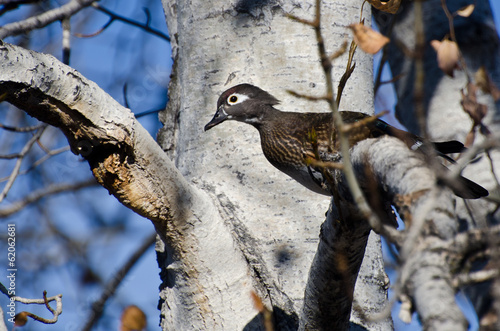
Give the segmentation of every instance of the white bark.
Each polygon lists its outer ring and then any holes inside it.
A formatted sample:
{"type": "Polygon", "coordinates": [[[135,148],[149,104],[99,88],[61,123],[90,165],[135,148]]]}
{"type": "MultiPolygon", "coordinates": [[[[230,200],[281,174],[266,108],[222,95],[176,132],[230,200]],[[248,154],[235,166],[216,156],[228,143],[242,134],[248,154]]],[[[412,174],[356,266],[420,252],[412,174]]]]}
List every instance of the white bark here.
{"type": "Polygon", "coordinates": [[[151,220],[162,238],[171,245],[171,252],[177,263],[169,265],[169,271],[177,274],[176,285],[172,290],[178,293],[170,297],[175,319],[171,319],[178,330],[187,328],[186,322],[212,329],[228,325],[229,330],[244,323],[240,320],[233,321],[230,317],[237,315],[249,315],[254,312],[249,298],[241,301],[242,293],[249,293],[252,287],[252,281],[237,247],[223,235],[230,235],[216,210],[205,193],[188,184],[158,145],[135,119],[129,110],[121,106],[94,83],[85,79],[76,71],[64,65],[49,55],[40,54],[4,43],[0,48],[2,59],[0,66],[0,89],[8,101],[27,111],[31,115],[61,128],[66,135],[74,152],[79,153],[87,159],[96,178],[104,186],[125,205],[151,220]],[[211,270],[202,263],[184,257],[188,252],[199,259],[210,261],[211,270]],[[209,229],[196,227],[202,219],[211,224],[209,229]],[[233,254],[223,255],[219,253],[233,250],[233,254]],[[224,300],[232,305],[218,305],[224,300]],[[226,266],[231,266],[232,273],[228,273],[226,266]],[[191,309],[185,309],[188,301],[191,309]]]}
{"type": "MultiPolygon", "coordinates": [[[[328,205],[324,198],[315,196],[274,171],[259,154],[255,144],[239,149],[253,151],[251,162],[239,164],[239,160],[230,158],[214,165],[214,170],[206,169],[207,161],[213,159],[207,152],[198,148],[208,139],[198,136],[204,123],[195,113],[183,112],[180,117],[181,126],[188,120],[193,120],[186,133],[199,140],[189,142],[183,134],[178,136],[184,145],[178,144],[177,161],[184,173],[206,193],[189,184],[127,109],[122,107],[94,84],[51,56],[40,54],[7,44],[1,44],[0,90],[7,101],[23,109],[31,115],[60,128],[67,137],[73,152],[78,153],[87,159],[97,180],[124,204],[152,221],[167,247],[159,247],[158,251],[164,250],[164,288],[161,294],[164,304],[163,329],[224,329],[259,328],[261,324],[249,294],[255,290],[269,307],[273,306],[279,329],[293,329],[296,325],[310,262],[317,246],[319,227],[328,205]],[[254,181],[243,190],[231,188],[240,180],[229,167],[249,169],[258,165],[269,176],[264,180],[250,173],[243,176],[241,182],[247,182],[246,176],[251,176],[254,181]],[[194,171],[206,173],[219,181],[200,180],[193,176],[194,171]],[[276,181],[276,194],[266,191],[276,181]],[[263,181],[269,186],[262,188],[258,187],[263,181]],[[263,192],[267,195],[265,199],[257,196],[263,192]],[[254,224],[246,224],[250,218],[254,224]],[[201,152],[201,156],[190,151],[201,152]]],[[[185,95],[177,101],[184,107],[199,100],[186,91],[176,88],[185,95]]],[[[371,98],[369,94],[367,98],[352,98],[350,104],[370,105],[371,98]]],[[[307,33],[307,40],[312,37],[311,31],[294,22],[300,33],[307,33]]],[[[371,61],[366,61],[365,74],[371,70],[371,61]]],[[[278,11],[282,22],[293,24],[278,11]]],[[[217,94],[205,95],[214,103],[217,94]]],[[[358,78],[360,86],[371,79],[358,78]]],[[[207,105],[205,113],[208,121],[211,111],[207,105]]],[[[295,107],[306,102],[295,100],[295,107]]],[[[357,65],[362,73],[364,65],[357,65]]],[[[319,78],[311,75],[311,82],[319,78]]]]}
{"type": "MultiPolygon", "coordinates": [[[[408,227],[404,242],[400,250],[400,259],[405,262],[401,268],[396,289],[403,287],[413,301],[420,318],[425,329],[436,330],[467,330],[467,323],[456,303],[454,297],[454,289],[451,283],[450,266],[446,259],[447,255],[441,251],[432,249],[432,245],[445,242],[455,235],[458,227],[450,189],[435,189],[436,173],[427,165],[422,156],[412,152],[401,142],[389,137],[376,140],[366,140],[357,144],[352,153],[353,163],[363,158],[367,158],[379,182],[386,186],[388,192],[404,197],[409,200],[398,202],[393,202],[408,227]]],[[[362,181],[364,172],[360,171],[358,177],[362,181]]]]}
{"type": "MultiPolygon", "coordinates": [[[[310,20],[314,12],[314,1],[280,1],[264,2],[260,5],[244,1],[184,1],[164,0],[164,4],[169,32],[172,38],[172,52],[175,62],[169,97],[171,101],[166,114],[161,115],[166,127],[178,129],[173,140],[173,133],[166,131],[160,132],[159,141],[167,150],[175,143],[175,160],[180,171],[197,186],[208,192],[225,220],[226,231],[233,234],[231,238],[222,233],[205,230],[211,223],[204,222],[196,225],[197,231],[209,233],[211,240],[218,241],[229,239],[241,250],[240,257],[247,261],[250,274],[255,278],[253,286],[269,307],[295,314],[300,311],[310,264],[317,247],[319,229],[328,208],[329,200],[308,191],[272,167],[262,155],[258,134],[252,127],[234,122],[225,123],[205,134],[202,127],[212,118],[219,94],[231,86],[244,82],[256,85],[268,91],[283,102],[278,108],[287,111],[328,111],[326,103],[313,103],[291,97],[286,93],[287,89],[318,96],[324,93],[324,81],[313,30],[286,17],[285,12],[310,20]]],[[[360,1],[332,1],[322,7],[324,33],[328,52],[335,52],[349,35],[346,26],[359,20],[360,1]]],[[[372,63],[369,56],[360,52],[356,53],[356,70],[347,85],[340,109],[373,112],[372,81],[371,77],[372,63]]],[[[239,315],[227,309],[224,328],[240,329],[256,314],[247,314],[253,309],[249,294],[250,287],[239,290],[240,299],[246,307],[239,315]]],[[[346,55],[334,62],[336,83],[346,68],[346,55]]],[[[220,259],[230,259],[234,251],[220,251],[220,259]]],[[[173,309],[167,292],[163,310],[173,309]]],[[[174,323],[169,319],[163,319],[163,329],[174,323]]],[[[227,307],[233,304],[225,299],[223,305],[227,307]]],[[[211,260],[203,260],[212,270],[211,260]]],[[[228,274],[233,272],[233,267],[225,269],[228,274]]],[[[365,7],[365,18],[369,18],[365,7]]],[[[254,327],[253,322],[246,326],[254,327]]]]}
{"type": "MultiPolygon", "coordinates": [[[[6,331],[8,330],[6,324],[5,325],[5,321],[2,317],[2,320],[0,322],[0,331],[6,331]]],[[[3,310],[4,309],[0,308],[0,312],[1,316],[5,316],[3,314],[3,310]]]]}

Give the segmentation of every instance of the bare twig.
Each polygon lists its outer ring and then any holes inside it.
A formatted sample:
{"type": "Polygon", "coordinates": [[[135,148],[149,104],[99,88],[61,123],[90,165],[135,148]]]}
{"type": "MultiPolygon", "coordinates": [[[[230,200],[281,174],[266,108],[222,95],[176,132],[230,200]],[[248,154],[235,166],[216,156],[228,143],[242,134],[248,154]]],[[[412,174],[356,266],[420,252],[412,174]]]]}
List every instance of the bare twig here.
{"type": "Polygon", "coordinates": [[[415,27],[416,41],[414,54],[415,64],[415,70],[414,95],[415,111],[421,136],[426,139],[428,138],[426,119],[424,92],[425,81],[424,70],[424,60],[425,38],[423,15],[423,5],[421,0],[417,0],[414,5],[415,17],[414,29],[415,27]]]}
{"type": "Polygon", "coordinates": [[[0,28],[0,39],[3,39],[8,36],[13,36],[28,32],[33,30],[42,28],[54,22],[68,18],[84,8],[89,6],[96,0],[73,0],[68,3],[55,9],[47,11],[39,15],[17,22],[7,24],[0,28]]]}
{"type": "Polygon", "coordinates": [[[0,128],[1,128],[8,131],[17,132],[30,132],[35,131],[43,127],[46,124],[40,124],[32,126],[26,127],[18,127],[8,126],[0,123],[0,128]]]}
{"type": "MultiPolygon", "coordinates": [[[[458,42],[457,41],[454,26],[454,16],[449,10],[446,3],[446,0],[441,0],[441,5],[447,17],[449,23],[450,33],[450,39],[458,45],[458,42]]],[[[468,72],[466,63],[462,53],[458,47],[458,49],[458,53],[460,65],[462,69],[466,75],[467,80],[467,84],[471,82],[471,78],[469,72],[468,72]]]]}
{"type": "Polygon", "coordinates": [[[158,113],[165,110],[165,107],[158,109],[154,109],[145,111],[138,113],[134,113],[135,118],[138,118],[152,114],[158,113]]]}
{"type": "Polygon", "coordinates": [[[491,172],[496,185],[496,188],[500,188],[499,178],[496,172],[491,153],[491,150],[486,148],[485,153],[488,159],[491,172]]]}
{"type": "Polygon", "coordinates": [[[170,42],[170,37],[162,32],[156,29],[150,27],[150,15],[148,11],[146,11],[147,20],[145,24],[122,16],[115,13],[103,7],[96,3],[92,3],[92,7],[104,13],[110,17],[108,21],[102,28],[95,32],[87,35],[83,34],[75,34],[76,36],[84,38],[93,37],[101,33],[112,24],[115,20],[123,22],[142,29],[147,32],[157,36],[169,42],[170,42]]]}
{"type": "Polygon", "coordinates": [[[254,303],[255,308],[258,310],[261,315],[263,319],[263,323],[264,329],[266,331],[273,331],[274,329],[273,316],[272,311],[267,308],[263,303],[262,300],[255,291],[252,291],[251,294],[252,299],[254,303]]]}
{"type": "MultiPolygon", "coordinates": [[[[17,153],[11,153],[13,154],[8,154],[0,155],[0,159],[15,159],[21,157],[21,154],[17,153]]],[[[0,183],[1,182],[5,180],[9,178],[7,177],[4,179],[0,179],[0,183]]]]}
{"type": "MultiPolygon", "coordinates": [[[[384,66],[387,61],[388,55],[388,45],[389,44],[385,45],[382,52],[382,56],[377,70],[375,82],[374,87],[374,94],[375,96],[377,92],[380,87],[383,83],[381,81],[382,73],[384,66]]],[[[388,37],[393,38],[392,33],[394,26],[398,16],[398,13],[395,14],[390,16],[390,21],[387,33],[384,34],[388,37]]]]}
{"type": "Polygon", "coordinates": [[[97,186],[98,184],[93,177],[92,179],[85,181],[74,183],[57,184],[32,193],[21,200],[12,204],[12,205],[7,208],[0,209],[0,218],[6,217],[18,212],[28,205],[36,202],[43,198],[64,192],[73,191],[92,186],[97,186]]]}
{"type": "Polygon", "coordinates": [[[19,5],[35,3],[42,1],[40,0],[0,0],[0,5],[7,6],[19,6],[19,5]]]}
{"type": "MultiPolygon", "coordinates": [[[[24,175],[28,173],[41,164],[53,156],[57,155],[59,154],[70,150],[70,146],[66,146],[58,149],[46,151],[46,155],[45,155],[41,158],[35,162],[28,168],[26,170],[22,171],[19,172],[18,175],[24,175]]],[[[16,154],[0,155],[0,159],[4,159],[23,158],[24,156],[23,154],[19,153],[16,154]]],[[[8,177],[0,178],[0,182],[7,181],[10,177],[9,175],[8,177]]],[[[45,151],[45,147],[43,145],[39,144],[38,145],[45,151]]]]}
{"type": "Polygon", "coordinates": [[[70,150],[70,146],[66,146],[55,150],[51,150],[47,152],[44,156],[32,164],[29,168],[24,171],[20,172],[21,176],[29,172],[50,158],[54,156],[70,150]]]}
{"type": "Polygon", "coordinates": [[[381,86],[386,84],[390,84],[395,82],[399,80],[404,76],[407,74],[405,73],[401,73],[401,74],[394,76],[391,79],[384,81],[379,82],[380,87],[381,86]]]}
{"type": "Polygon", "coordinates": [[[92,33],[88,34],[77,33],[73,34],[77,37],[82,38],[91,38],[99,35],[109,27],[114,21],[114,19],[110,18],[100,29],[92,33]]]}
{"type": "MultiPolygon", "coordinates": [[[[475,158],[483,151],[491,149],[500,147],[500,135],[493,133],[482,141],[469,147],[460,157],[454,167],[441,176],[446,176],[446,181],[452,181],[459,176],[463,169],[475,158]]],[[[491,194],[483,199],[485,199],[493,202],[500,203],[497,196],[491,194]]]]}
{"type": "Polygon", "coordinates": [[[125,107],[130,109],[130,104],[129,104],[127,95],[128,85],[126,82],[123,87],[124,104],[125,107]]]}
{"type": "Polygon", "coordinates": [[[332,97],[326,96],[321,96],[317,97],[300,93],[291,90],[287,90],[287,94],[288,93],[295,97],[305,99],[311,101],[327,101],[332,97]]]}
{"type": "Polygon", "coordinates": [[[452,282],[453,286],[457,287],[462,287],[468,285],[489,281],[494,279],[500,276],[500,269],[491,269],[489,270],[482,270],[471,273],[463,273],[458,275],[454,278],[452,282]]]}
{"type": "Polygon", "coordinates": [[[22,5],[36,3],[41,2],[41,0],[0,0],[0,5],[3,5],[0,9],[0,16],[1,16],[9,11],[17,9],[18,7],[22,5]]]}
{"type": "Polygon", "coordinates": [[[346,41],[344,41],[339,49],[330,55],[330,61],[332,61],[343,55],[347,49],[348,42],[346,41]]]}
{"type": "Polygon", "coordinates": [[[69,18],[64,18],[62,21],[63,34],[62,35],[62,52],[63,50],[62,62],[67,65],[69,65],[70,60],[71,46],[71,29],[70,18],[68,17],[69,18]]]}
{"type": "Polygon", "coordinates": [[[44,291],[43,294],[43,299],[28,299],[16,296],[11,299],[26,304],[41,304],[45,305],[48,310],[53,314],[53,318],[49,319],[43,318],[29,312],[22,312],[27,316],[31,317],[33,319],[46,324],[53,324],[58,321],[58,317],[62,312],[62,294],[47,298],[46,293],[48,292],[44,291]],[[53,309],[48,303],[52,301],[56,301],[56,309],[53,309]]]}
{"type": "Polygon", "coordinates": [[[46,124],[41,127],[26,144],[20,152],[19,157],[13,170],[3,190],[0,194],[0,203],[4,200],[12,186],[19,173],[22,161],[24,157],[28,152],[31,148],[41,136],[48,125],[46,124]]]}
{"type": "Polygon", "coordinates": [[[343,91],[346,84],[351,75],[355,68],[355,63],[353,63],[353,58],[357,45],[354,41],[352,41],[350,46],[348,60],[346,65],[346,69],[339,82],[337,89],[337,96],[336,101],[337,107],[339,107],[343,91]]]}
{"type": "Polygon", "coordinates": [[[361,128],[372,122],[376,121],[379,118],[389,113],[387,112],[389,111],[383,111],[379,113],[374,115],[360,120],[351,124],[346,124],[343,129],[345,132],[349,132],[356,129],[361,128]]]}

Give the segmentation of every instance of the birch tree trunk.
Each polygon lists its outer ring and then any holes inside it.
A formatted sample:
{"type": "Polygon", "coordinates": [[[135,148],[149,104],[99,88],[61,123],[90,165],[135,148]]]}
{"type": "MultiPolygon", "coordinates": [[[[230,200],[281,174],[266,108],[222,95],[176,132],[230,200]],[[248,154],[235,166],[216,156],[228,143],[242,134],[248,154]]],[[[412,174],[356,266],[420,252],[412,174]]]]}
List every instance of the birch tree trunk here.
{"type": "MultiPolygon", "coordinates": [[[[161,239],[157,247],[162,279],[161,292],[161,327],[166,330],[245,330],[261,329],[270,322],[269,311],[276,329],[294,330],[299,327],[307,278],[314,288],[327,288],[308,300],[329,298],[328,306],[320,305],[303,314],[312,322],[322,325],[333,319],[343,329],[347,328],[352,300],[352,287],[363,259],[361,283],[356,290],[356,309],[352,315],[353,322],[369,329],[391,329],[391,318],[370,322],[362,319],[366,314],[382,310],[386,302],[386,278],[383,270],[378,235],[368,239],[369,229],[364,219],[359,229],[354,222],[345,227],[346,236],[333,237],[327,233],[339,223],[330,213],[320,242],[320,227],[329,208],[329,199],[311,193],[271,167],[262,156],[256,132],[243,126],[226,126],[228,131],[216,130],[204,135],[202,129],[213,113],[218,95],[228,85],[245,81],[261,86],[283,100],[283,110],[301,111],[329,111],[327,105],[292,98],[285,93],[286,89],[317,95],[325,94],[325,84],[317,52],[317,42],[312,29],[287,18],[287,12],[310,20],[314,11],[313,2],[255,4],[243,1],[215,4],[200,0],[194,3],[166,1],[164,5],[171,35],[175,65],[171,82],[169,108],[161,116],[166,128],[158,136],[164,151],[156,144],[128,110],[75,70],[57,61],[54,57],[0,42],[0,93],[5,100],[38,119],[61,129],[66,136],[73,152],[85,158],[98,182],[126,206],[152,221],[161,239]],[[315,253],[321,270],[325,267],[334,273],[322,275],[327,283],[315,282],[315,273],[308,273],[315,253]],[[317,246],[328,242],[330,258],[323,259],[317,246]],[[331,262],[345,257],[350,274],[344,273],[345,264],[331,262]],[[365,255],[366,241],[370,245],[365,255]]],[[[357,20],[362,1],[346,3],[339,1],[322,5],[324,33],[328,53],[336,52],[347,36],[346,25],[357,20]]],[[[355,58],[357,66],[346,87],[341,109],[373,112],[371,58],[359,52],[355,58]]],[[[335,84],[346,69],[345,56],[334,63],[335,84]]]]}
{"type": "MultiPolygon", "coordinates": [[[[327,103],[313,103],[287,95],[286,89],[318,96],[325,92],[325,82],[318,56],[317,43],[312,28],[290,20],[286,13],[311,20],[314,13],[314,1],[279,1],[263,2],[241,1],[184,1],[164,0],[163,4],[172,41],[172,54],[175,63],[169,90],[170,104],[161,119],[165,126],[158,136],[159,142],[175,159],[176,165],[186,178],[207,194],[218,211],[215,215],[199,215],[203,220],[193,226],[189,234],[193,243],[185,258],[197,268],[195,278],[181,277],[167,247],[161,257],[164,263],[162,299],[162,329],[257,329],[261,323],[249,292],[255,291],[269,309],[273,309],[279,329],[296,329],[303,301],[305,285],[312,259],[317,248],[319,231],[330,201],[307,190],[272,167],[262,155],[258,133],[250,126],[232,121],[204,134],[203,128],[215,111],[218,95],[231,86],[241,83],[251,83],[268,91],[283,102],[278,108],[286,111],[313,112],[328,111],[327,103]],[[185,285],[195,281],[197,286],[185,285]],[[199,296],[192,292],[200,289],[199,296]]],[[[346,25],[358,21],[362,1],[330,1],[322,6],[322,20],[328,53],[334,53],[349,36],[346,25]]],[[[372,62],[369,56],[359,52],[355,56],[356,70],[348,82],[341,104],[342,109],[373,113],[372,78],[372,62]]],[[[365,272],[372,281],[379,301],[370,305],[365,288],[357,302],[371,312],[383,309],[385,277],[382,268],[379,239],[373,238],[365,272]]],[[[346,68],[346,54],[334,63],[335,85],[346,68]]],[[[373,328],[386,329],[391,326],[390,317],[382,322],[373,323],[373,328]]],[[[365,8],[364,17],[369,20],[369,13],[365,8]]]]}

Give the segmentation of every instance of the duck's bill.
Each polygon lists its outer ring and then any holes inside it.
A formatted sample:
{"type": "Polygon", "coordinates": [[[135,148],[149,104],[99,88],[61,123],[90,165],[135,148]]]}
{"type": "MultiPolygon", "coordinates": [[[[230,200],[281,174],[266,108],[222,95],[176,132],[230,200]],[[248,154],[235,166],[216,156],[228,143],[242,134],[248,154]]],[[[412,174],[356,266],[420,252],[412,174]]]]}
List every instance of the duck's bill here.
{"type": "Polygon", "coordinates": [[[228,115],[221,106],[217,111],[212,119],[209,123],[205,125],[204,130],[206,131],[212,128],[228,119],[228,115]]]}

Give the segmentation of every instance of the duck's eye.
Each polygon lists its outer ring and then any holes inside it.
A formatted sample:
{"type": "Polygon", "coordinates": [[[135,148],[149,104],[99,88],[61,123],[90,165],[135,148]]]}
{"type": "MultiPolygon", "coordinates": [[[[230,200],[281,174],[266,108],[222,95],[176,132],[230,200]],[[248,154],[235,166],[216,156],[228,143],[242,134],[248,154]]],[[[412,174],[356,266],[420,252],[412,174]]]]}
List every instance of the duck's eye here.
{"type": "Polygon", "coordinates": [[[228,99],[228,101],[230,104],[234,104],[237,103],[238,99],[239,98],[235,95],[231,95],[228,99]]]}
{"type": "Polygon", "coordinates": [[[244,94],[237,93],[233,93],[227,97],[226,101],[228,105],[234,105],[239,104],[243,102],[248,99],[250,97],[244,94]]]}

